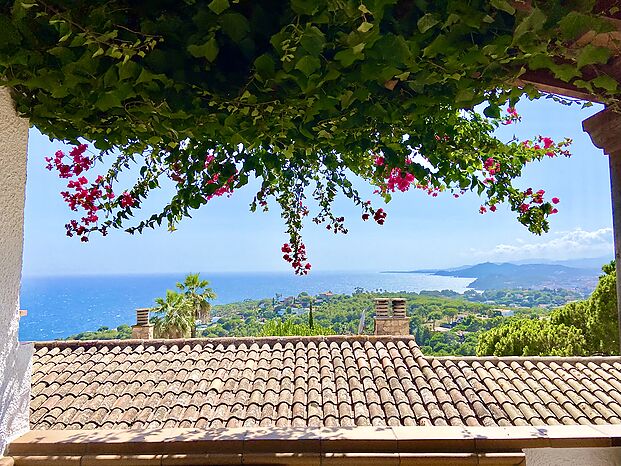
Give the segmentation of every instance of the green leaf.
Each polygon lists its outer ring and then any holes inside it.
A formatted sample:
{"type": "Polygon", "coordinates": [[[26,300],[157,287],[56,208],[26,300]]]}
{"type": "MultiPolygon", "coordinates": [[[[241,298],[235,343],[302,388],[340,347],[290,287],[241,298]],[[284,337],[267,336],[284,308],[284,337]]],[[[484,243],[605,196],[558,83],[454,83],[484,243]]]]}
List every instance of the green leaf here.
{"type": "Polygon", "coordinates": [[[295,68],[301,71],[308,77],[321,66],[319,58],[308,56],[304,56],[296,63],[295,68]]]}
{"type": "Polygon", "coordinates": [[[246,17],[239,13],[235,12],[230,12],[221,16],[221,23],[223,32],[235,42],[238,43],[247,36],[250,30],[250,25],[246,17]]]}
{"type": "Polygon", "coordinates": [[[446,53],[450,44],[445,34],[440,34],[434,39],[432,43],[423,50],[423,57],[433,57],[441,53],[446,53]]]}
{"type": "Polygon", "coordinates": [[[559,23],[562,38],[569,40],[574,40],[590,30],[593,20],[591,17],[576,11],[572,11],[562,18],[559,23]]]}
{"type": "Polygon", "coordinates": [[[114,92],[108,92],[101,95],[96,102],[95,105],[98,109],[102,111],[106,111],[114,107],[121,107],[121,101],[118,97],[114,92]]]}
{"type": "Polygon", "coordinates": [[[209,4],[208,6],[210,10],[211,10],[218,15],[219,15],[224,11],[230,7],[229,1],[227,0],[212,0],[209,4]]]}
{"type": "Polygon", "coordinates": [[[313,26],[308,26],[301,37],[300,42],[302,46],[310,55],[314,56],[318,56],[322,52],[325,45],[325,37],[323,33],[317,27],[313,26]]]}
{"type": "Polygon", "coordinates": [[[193,56],[199,58],[206,58],[208,61],[213,62],[217,56],[219,51],[218,45],[214,37],[213,37],[202,45],[196,45],[194,44],[187,47],[188,52],[193,56]]]}
{"type": "Polygon", "coordinates": [[[462,89],[457,92],[455,99],[456,102],[459,102],[464,103],[472,101],[475,95],[473,90],[469,88],[465,89],[462,89]]]}
{"type": "Polygon", "coordinates": [[[602,75],[592,80],[592,84],[599,88],[604,89],[612,93],[616,92],[619,88],[618,82],[613,78],[607,75],[602,75]]]}
{"type": "Polygon", "coordinates": [[[560,65],[551,66],[551,70],[556,77],[568,83],[572,78],[579,76],[579,73],[575,66],[567,64],[560,65]]]}
{"type": "Polygon", "coordinates": [[[312,15],[318,10],[318,6],[319,2],[316,0],[291,0],[291,7],[296,13],[306,15],[312,15]]]}
{"type": "Polygon", "coordinates": [[[275,71],[275,63],[271,56],[267,54],[263,54],[255,60],[254,65],[256,72],[263,78],[268,78],[273,76],[275,71]]]}
{"type": "Polygon", "coordinates": [[[122,81],[128,79],[134,78],[139,75],[141,68],[135,61],[129,61],[119,66],[119,80],[122,81]]]}
{"type": "Polygon", "coordinates": [[[148,82],[153,81],[153,74],[147,70],[143,68],[140,73],[137,80],[136,79],[136,84],[144,83],[148,82]]]}
{"type": "Polygon", "coordinates": [[[612,54],[611,50],[607,48],[603,47],[599,47],[592,44],[588,44],[580,50],[578,55],[576,63],[579,69],[587,65],[596,64],[603,64],[608,61],[612,54]]]}
{"type": "Polygon", "coordinates": [[[354,53],[352,49],[348,49],[339,51],[335,54],[334,59],[338,61],[343,67],[347,67],[351,65],[355,60],[360,59],[359,55],[354,53]]]}
{"type": "Polygon", "coordinates": [[[418,20],[417,25],[420,32],[424,33],[440,22],[436,15],[428,13],[422,17],[418,20]]]}
{"type": "Polygon", "coordinates": [[[523,19],[518,25],[515,29],[514,33],[513,42],[514,44],[519,42],[519,39],[523,37],[526,33],[531,32],[536,32],[540,31],[543,27],[547,19],[545,14],[541,10],[537,8],[533,8],[530,14],[523,19]]]}
{"type": "Polygon", "coordinates": [[[356,29],[360,32],[365,33],[372,29],[373,28],[373,24],[369,22],[366,21],[364,22],[356,29]]]}
{"type": "Polygon", "coordinates": [[[490,3],[493,7],[497,9],[513,15],[515,14],[516,10],[508,1],[504,0],[491,0],[490,3]]]}
{"type": "Polygon", "coordinates": [[[501,117],[501,111],[499,106],[490,104],[489,106],[484,109],[484,115],[490,118],[495,118],[497,119],[501,117]]]}
{"type": "Polygon", "coordinates": [[[528,62],[528,68],[531,70],[535,70],[544,68],[549,69],[555,66],[555,64],[551,57],[547,55],[541,54],[542,55],[537,55],[531,58],[528,62]]]}

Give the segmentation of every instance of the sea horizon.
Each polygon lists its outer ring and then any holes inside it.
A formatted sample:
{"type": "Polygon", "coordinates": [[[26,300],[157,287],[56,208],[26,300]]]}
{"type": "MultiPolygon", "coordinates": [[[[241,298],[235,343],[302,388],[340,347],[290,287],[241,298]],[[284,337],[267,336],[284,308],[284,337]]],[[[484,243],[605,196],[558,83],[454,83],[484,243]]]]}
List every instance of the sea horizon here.
{"type": "MultiPolygon", "coordinates": [[[[20,341],[36,341],[62,339],[80,332],[95,330],[103,326],[114,328],[122,324],[132,325],[135,321],[135,308],[154,306],[154,299],[165,295],[167,289],[174,289],[176,282],[183,280],[187,273],[155,273],[151,274],[121,274],[46,276],[24,275],[22,282],[20,307],[29,313],[20,320],[20,341]]],[[[424,273],[402,274],[398,273],[321,271],[300,277],[288,272],[233,272],[201,273],[201,277],[209,281],[217,297],[211,304],[226,304],[247,300],[271,298],[277,293],[288,296],[306,292],[313,295],[328,291],[338,294],[350,294],[360,287],[366,291],[417,292],[425,290],[451,290],[459,292],[466,291],[474,279],[440,276],[424,273]]]]}

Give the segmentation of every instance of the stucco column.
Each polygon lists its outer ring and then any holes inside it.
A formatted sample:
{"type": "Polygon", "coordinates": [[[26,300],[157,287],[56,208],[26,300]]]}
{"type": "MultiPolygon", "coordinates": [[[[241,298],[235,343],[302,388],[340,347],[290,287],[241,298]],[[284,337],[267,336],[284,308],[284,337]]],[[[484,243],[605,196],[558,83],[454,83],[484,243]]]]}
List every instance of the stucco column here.
{"type": "Polygon", "coordinates": [[[28,430],[28,418],[30,387],[32,344],[18,344],[19,296],[22,262],[28,126],[28,121],[17,116],[7,88],[0,87],[0,457],[8,441],[28,430]]]}
{"type": "MultiPolygon", "coordinates": [[[[615,253],[615,259],[618,271],[621,266],[621,114],[606,109],[583,121],[583,128],[589,135],[594,145],[604,151],[609,157],[613,222],[615,253]]],[[[619,330],[619,343],[621,347],[621,280],[617,272],[616,288],[617,292],[617,306],[619,330]]]]}

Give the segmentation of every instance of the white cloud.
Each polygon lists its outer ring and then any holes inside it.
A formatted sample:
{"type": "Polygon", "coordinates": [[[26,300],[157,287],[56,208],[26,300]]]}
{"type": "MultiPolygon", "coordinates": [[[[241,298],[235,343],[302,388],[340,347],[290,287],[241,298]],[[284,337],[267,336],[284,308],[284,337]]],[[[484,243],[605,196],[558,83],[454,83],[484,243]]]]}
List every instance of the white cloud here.
{"type": "Polygon", "coordinates": [[[502,243],[485,250],[476,249],[469,252],[470,257],[493,261],[505,261],[542,258],[542,259],[559,260],[598,256],[610,254],[613,250],[613,228],[603,228],[592,231],[588,231],[578,228],[571,231],[560,232],[540,237],[533,236],[527,241],[520,239],[511,244],[502,243]]]}

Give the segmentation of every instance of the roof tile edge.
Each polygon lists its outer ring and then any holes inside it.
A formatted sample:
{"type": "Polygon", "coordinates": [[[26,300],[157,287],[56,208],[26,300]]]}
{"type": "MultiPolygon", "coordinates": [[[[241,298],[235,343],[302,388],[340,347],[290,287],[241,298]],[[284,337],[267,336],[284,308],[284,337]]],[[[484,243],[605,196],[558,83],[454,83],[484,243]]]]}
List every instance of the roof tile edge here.
{"type": "Polygon", "coordinates": [[[372,342],[415,341],[414,336],[406,335],[382,335],[378,336],[370,335],[327,335],[323,336],[279,336],[257,337],[218,337],[212,338],[158,339],[92,340],[65,340],[37,341],[33,342],[36,349],[41,348],[64,348],[102,346],[115,346],[122,347],[140,345],[156,346],[158,345],[179,346],[203,344],[225,345],[258,344],[265,344],[272,345],[277,343],[300,342],[330,342],[367,341],[372,342]]]}

